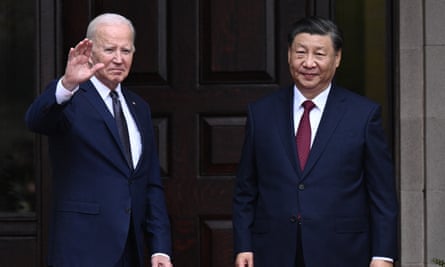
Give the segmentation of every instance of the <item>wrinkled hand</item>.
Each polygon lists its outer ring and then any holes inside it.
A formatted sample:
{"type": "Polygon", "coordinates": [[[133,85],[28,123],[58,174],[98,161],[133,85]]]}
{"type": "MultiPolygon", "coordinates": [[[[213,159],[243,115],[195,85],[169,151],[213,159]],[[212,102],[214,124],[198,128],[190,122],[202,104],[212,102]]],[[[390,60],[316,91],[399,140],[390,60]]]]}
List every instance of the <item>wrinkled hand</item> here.
{"type": "Polygon", "coordinates": [[[373,259],[370,264],[370,267],[393,267],[393,263],[391,262],[378,259],[373,259]]]}
{"type": "Polygon", "coordinates": [[[93,42],[87,39],[84,39],[77,44],[74,48],[70,48],[66,67],[62,82],[64,87],[69,90],[72,90],[76,87],[81,83],[87,80],[93,76],[96,71],[104,67],[104,63],[99,63],[92,65],[90,58],[91,57],[93,42]]]}
{"type": "Polygon", "coordinates": [[[160,255],[156,255],[151,258],[151,266],[154,267],[173,267],[173,266],[169,258],[165,256],[160,255]]]}
{"type": "Polygon", "coordinates": [[[253,253],[251,252],[243,252],[237,254],[235,262],[235,267],[254,267],[253,262],[253,253]]]}

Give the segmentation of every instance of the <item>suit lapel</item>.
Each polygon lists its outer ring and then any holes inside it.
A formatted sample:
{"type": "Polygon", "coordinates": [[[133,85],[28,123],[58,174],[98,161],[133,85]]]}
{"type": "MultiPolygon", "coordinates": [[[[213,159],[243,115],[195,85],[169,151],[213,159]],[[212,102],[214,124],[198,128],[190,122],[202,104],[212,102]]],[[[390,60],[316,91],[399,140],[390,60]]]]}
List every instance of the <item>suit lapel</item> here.
{"type": "Polygon", "coordinates": [[[144,135],[144,130],[141,123],[140,118],[138,111],[138,107],[135,100],[132,96],[131,94],[128,94],[126,89],[122,87],[121,89],[123,94],[129,110],[136,124],[137,129],[139,130],[141,141],[141,149],[142,149],[140,157],[135,168],[135,170],[137,170],[144,154],[145,147],[144,142],[145,142],[144,138],[145,134],[144,135]]]}
{"type": "MultiPolygon", "coordinates": [[[[105,103],[93,85],[89,80],[81,85],[79,90],[83,90],[84,95],[91,104],[97,111],[101,115],[117,146],[119,146],[122,156],[125,159],[124,149],[122,144],[121,144],[119,135],[116,123],[113,116],[108,109],[105,103]]],[[[129,164],[125,164],[126,167],[129,164]]]]}
{"type": "Polygon", "coordinates": [[[296,151],[295,135],[294,131],[293,114],[293,87],[291,86],[286,91],[285,89],[278,99],[278,103],[273,106],[276,108],[276,115],[274,120],[277,125],[276,129],[279,131],[279,135],[283,144],[283,146],[293,167],[294,167],[296,173],[301,173],[301,171],[298,162],[296,151]]]}
{"type": "Polygon", "coordinates": [[[346,110],[346,106],[344,102],[346,101],[345,95],[341,93],[341,91],[336,89],[334,85],[333,85],[329,94],[325,108],[323,112],[321,120],[313,143],[306,166],[304,170],[303,175],[307,174],[314,166],[319,157],[321,156],[332,135],[336,129],[338,125],[346,110]]]}

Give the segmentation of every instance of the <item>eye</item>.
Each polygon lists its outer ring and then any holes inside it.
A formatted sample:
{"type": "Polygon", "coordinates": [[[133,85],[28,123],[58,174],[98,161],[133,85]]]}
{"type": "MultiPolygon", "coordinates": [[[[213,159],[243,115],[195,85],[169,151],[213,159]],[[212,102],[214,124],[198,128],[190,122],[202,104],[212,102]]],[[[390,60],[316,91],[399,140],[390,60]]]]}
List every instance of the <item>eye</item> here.
{"type": "Polygon", "coordinates": [[[131,49],[122,49],[121,52],[122,54],[127,55],[131,54],[131,49]]]}
{"type": "Polygon", "coordinates": [[[112,54],[114,51],[114,49],[110,48],[104,48],[104,52],[107,54],[112,54]]]}
{"type": "Polygon", "coordinates": [[[304,50],[296,50],[295,53],[297,58],[302,58],[306,55],[306,51],[304,50]]]}

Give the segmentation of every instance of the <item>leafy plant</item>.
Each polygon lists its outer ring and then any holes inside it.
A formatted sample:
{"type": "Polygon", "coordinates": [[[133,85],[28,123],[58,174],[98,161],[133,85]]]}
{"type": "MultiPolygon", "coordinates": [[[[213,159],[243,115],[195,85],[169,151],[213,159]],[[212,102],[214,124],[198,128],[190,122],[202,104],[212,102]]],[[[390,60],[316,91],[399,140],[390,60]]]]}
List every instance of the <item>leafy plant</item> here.
{"type": "Polygon", "coordinates": [[[432,261],[433,263],[439,266],[444,267],[445,267],[445,261],[441,259],[435,258],[433,258],[432,261]]]}

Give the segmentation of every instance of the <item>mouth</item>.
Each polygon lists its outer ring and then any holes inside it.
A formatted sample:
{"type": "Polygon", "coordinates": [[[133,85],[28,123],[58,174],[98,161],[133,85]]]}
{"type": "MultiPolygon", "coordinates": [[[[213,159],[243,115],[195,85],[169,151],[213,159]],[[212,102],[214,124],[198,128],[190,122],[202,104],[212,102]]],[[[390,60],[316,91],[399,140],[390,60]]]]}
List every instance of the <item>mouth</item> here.
{"type": "Polygon", "coordinates": [[[125,72],[125,70],[123,69],[111,69],[108,71],[112,74],[121,74],[125,72]]]}
{"type": "Polygon", "coordinates": [[[319,74],[313,73],[301,73],[302,76],[307,79],[312,79],[318,75],[319,74]]]}

